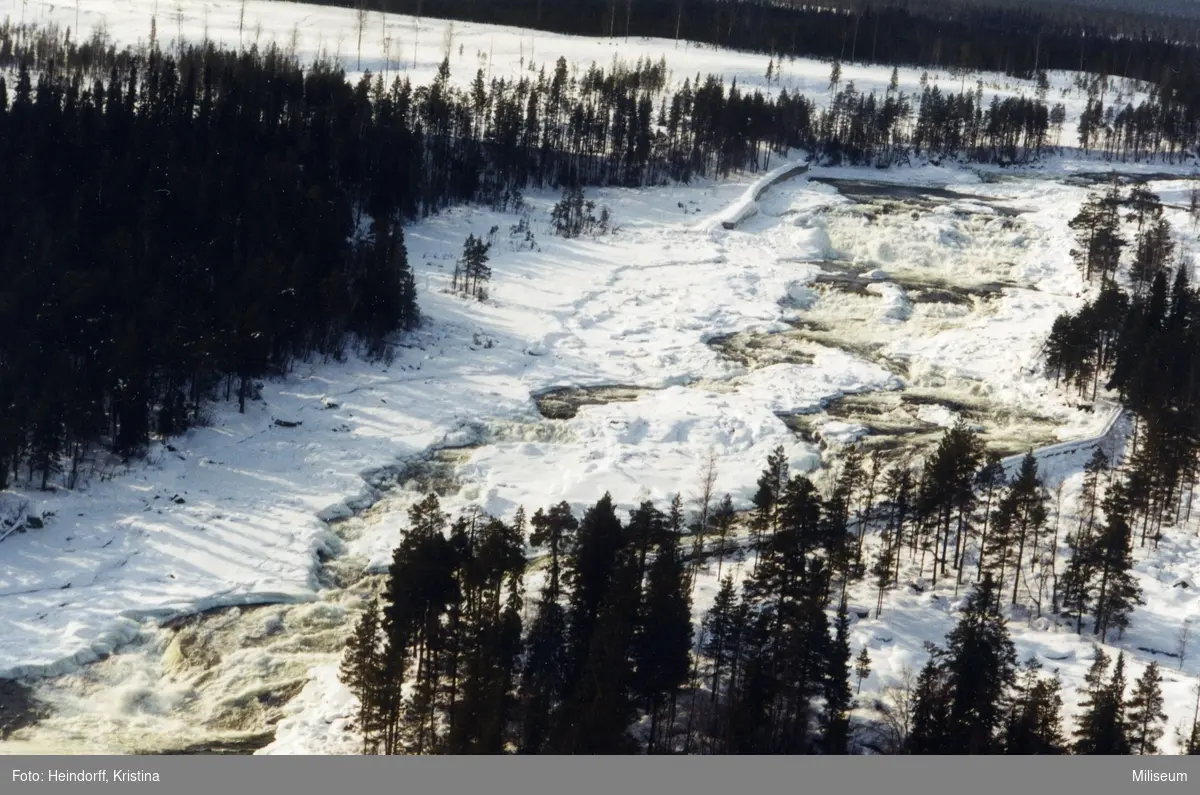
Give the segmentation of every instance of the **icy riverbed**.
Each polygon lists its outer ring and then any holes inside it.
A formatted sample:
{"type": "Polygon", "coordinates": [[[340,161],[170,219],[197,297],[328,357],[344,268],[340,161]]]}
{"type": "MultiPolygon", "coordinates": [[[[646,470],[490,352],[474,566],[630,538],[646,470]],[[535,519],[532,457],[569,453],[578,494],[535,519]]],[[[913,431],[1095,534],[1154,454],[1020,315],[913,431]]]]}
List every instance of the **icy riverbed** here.
{"type": "MultiPolygon", "coordinates": [[[[344,732],[348,699],[335,678],[338,650],[366,586],[360,575],[384,568],[402,528],[405,510],[422,488],[437,487],[451,510],[474,506],[502,515],[563,500],[582,507],[607,489],[621,505],[691,490],[710,450],[720,457],[719,489],[745,508],[768,451],[783,444],[796,471],[814,470],[843,443],[886,437],[883,427],[839,406],[898,399],[929,434],[965,415],[1010,446],[1088,436],[1105,418],[1074,406],[1034,372],[1037,349],[1054,315],[1082,299],[1059,227],[1085,192],[1072,186],[983,184],[960,171],[928,168],[882,175],[895,181],[949,184],[1028,208],[1018,217],[976,211],[981,203],[955,196],[887,212],[804,177],[774,188],[738,230],[708,223],[743,192],[747,183],[598,193],[624,228],[615,236],[577,242],[552,237],[546,219],[553,196],[529,197],[536,248],[506,232],[518,219],[466,207],[409,228],[408,242],[429,323],[387,365],[313,364],[265,391],[244,417],[217,406],[213,424],[154,452],[152,461],[74,495],[28,495],[53,515],[44,530],[15,535],[0,546],[6,580],[30,586],[0,597],[0,604],[26,613],[0,647],[10,673],[67,673],[32,685],[49,714],[37,725],[13,733],[10,749],[100,744],[102,750],[194,749],[290,752],[355,748],[344,732]],[[497,227],[491,300],[480,305],[443,292],[463,236],[497,227]],[[1015,285],[956,302],[914,300],[918,283],[959,291],[1000,278],[1015,285]],[[790,336],[805,356],[781,356],[768,345],[744,345],[735,355],[711,340],[730,335],[754,340],[790,336]],[[862,273],[869,289],[852,289],[822,274],[862,273]],[[159,627],[162,620],[209,607],[215,611],[191,621],[159,627]],[[546,412],[546,394],[571,396],[567,410],[546,412]],[[364,483],[358,473],[375,468],[375,486],[364,483]],[[409,487],[379,491],[399,476],[409,487]],[[327,526],[375,503],[365,515],[327,526]],[[75,556],[53,555],[57,544],[75,556]]],[[[696,608],[698,614],[714,584],[704,582],[696,608]]]]}
{"type": "MultiPolygon", "coordinates": [[[[427,325],[401,342],[390,364],[312,362],[265,388],[243,416],[224,403],[212,407],[212,421],[127,468],[102,462],[78,492],[5,494],[46,526],[0,540],[0,676],[17,678],[35,725],[15,729],[0,751],[168,751],[355,752],[358,743],[345,726],[354,704],[336,679],[339,648],[362,600],[399,538],[408,505],[422,489],[437,488],[449,510],[477,507],[503,515],[565,499],[580,508],[608,489],[622,506],[693,490],[710,452],[719,459],[718,488],[746,507],[768,451],[782,444],[796,471],[815,471],[855,440],[900,455],[923,450],[959,417],[979,427],[992,448],[1007,453],[1099,433],[1108,406],[1079,406],[1039,375],[1037,353],[1055,315],[1082,302],[1085,288],[1069,257],[1069,220],[1094,182],[1097,164],[1063,158],[1040,170],[1007,173],[927,166],[894,170],[816,169],[772,188],[757,201],[755,177],[661,189],[593,191],[622,229],[616,236],[563,242],[548,227],[553,194],[528,195],[531,241],[514,229],[521,218],[464,206],[405,231],[427,325]],[[445,291],[464,237],[494,228],[491,299],[482,305],[445,291]]],[[[764,58],[649,41],[585,40],[434,20],[373,16],[362,67],[427,80],[449,48],[453,80],[466,83],[478,67],[510,78],[566,55],[573,64],[666,57],[675,83],[706,69],[763,88],[764,58]]],[[[207,37],[235,46],[274,38],[307,60],[324,51],[352,67],[353,10],[249,1],[246,27],[239,32],[237,0],[187,0],[160,11],[159,36],[207,37]]],[[[923,640],[941,640],[959,602],[952,590],[890,593],[883,618],[856,621],[852,645],[867,645],[876,661],[866,695],[919,663],[923,640]]],[[[1188,537],[1138,557],[1148,601],[1122,644],[1142,666],[1195,608],[1194,589],[1175,586],[1200,577],[1200,546],[1188,537]]],[[[1090,644],[1048,622],[1015,615],[1018,648],[1061,670],[1070,697],[1089,660],[1090,644]]],[[[155,0],[79,0],[79,27],[103,26],[122,44],[146,39],[155,0]]],[[[1127,167],[1151,176],[1177,230],[1191,229],[1183,214],[1188,183],[1154,167],[1127,167]]],[[[822,95],[829,65],[802,60],[787,63],[777,86],[822,95]]],[[[75,6],[0,2],[0,14],[75,26],[75,6]]],[[[885,88],[891,69],[846,64],[843,76],[865,90],[885,88]]],[[[1168,703],[1185,704],[1195,667],[1189,664],[1167,684],[1168,703]]],[[[1056,458],[1054,478],[1065,478],[1065,524],[1080,460],[1056,458]]],[[[1024,82],[984,75],[986,96],[1031,91],[1024,82]]],[[[1053,75],[1073,120],[1083,102],[1064,75],[1053,75]]],[[[711,571],[700,582],[695,614],[706,609],[717,585],[711,571]]],[[[923,69],[900,72],[902,89],[916,92],[923,69]]],[[[805,159],[798,153],[771,166],[788,170],[805,159]]],[[[959,79],[933,72],[928,79],[958,88],[959,79]]]]}

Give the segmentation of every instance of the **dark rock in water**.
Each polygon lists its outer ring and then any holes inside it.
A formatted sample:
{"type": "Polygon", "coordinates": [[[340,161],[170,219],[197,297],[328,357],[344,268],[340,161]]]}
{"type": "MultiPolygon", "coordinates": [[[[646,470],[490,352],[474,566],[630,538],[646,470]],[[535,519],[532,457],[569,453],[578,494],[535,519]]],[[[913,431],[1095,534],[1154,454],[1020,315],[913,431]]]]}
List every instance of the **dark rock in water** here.
{"type": "Polygon", "coordinates": [[[532,395],[540,414],[547,419],[563,420],[575,417],[580,407],[588,405],[603,405],[616,402],[628,402],[636,400],[651,389],[620,385],[605,385],[586,387],[559,387],[536,393],[532,395]]]}
{"type": "Polygon", "coordinates": [[[1185,579],[1180,579],[1174,583],[1172,587],[1177,588],[1184,589],[1188,589],[1192,587],[1192,583],[1185,579]]]}
{"type": "Polygon", "coordinates": [[[253,755],[256,751],[269,745],[274,739],[274,731],[251,734],[237,739],[217,739],[207,742],[185,746],[178,748],[145,752],[154,755],[253,755]]]}
{"type": "Polygon", "coordinates": [[[42,518],[37,516],[30,515],[25,518],[25,524],[27,528],[34,529],[42,529],[44,526],[44,522],[42,518]]]}
{"type": "Polygon", "coordinates": [[[279,427],[286,428],[295,428],[303,424],[301,421],[295,421],[279,419],[275,419],[274,424],[279,427]]]}
{"type": "Polygon", "coordinates": [[[173,498],[173,502],[180,505],[185,504],[186,500],[182,497],[178,495],[173,498]]]}
{"type": "Polygon", "coordinates": [[[45,715],[46,710],[34,697],[32,688],[14,680],[0,679],[0,741],[7,739],[12,733],[20,729],[34,724],[45,715]]]}

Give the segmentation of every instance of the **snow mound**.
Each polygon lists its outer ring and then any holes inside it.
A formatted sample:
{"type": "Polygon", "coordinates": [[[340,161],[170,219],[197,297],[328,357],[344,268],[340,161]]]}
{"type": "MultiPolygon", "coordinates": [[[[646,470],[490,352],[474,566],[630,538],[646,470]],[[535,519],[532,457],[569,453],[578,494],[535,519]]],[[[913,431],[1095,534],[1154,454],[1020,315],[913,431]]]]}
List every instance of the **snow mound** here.
{"type": "Polygon", "coordinates": [[[811,309],[815,303],[819,300],[820,294],[803,283],[797,282],[788,286],[787,293],[782,303],[792,308],[804,310],[811,309]]]}
{"type": "Polygon", "coordinates": [[[942,405],[921,405],[916,412],[919,420],[944,428],[951,428],[959,421],[960,415],[947,407],[942,405]]]}
{"type": "Polygon", "coordinates": [[[868,434],[868,429],[861,424],[838,421],[833,421],[821,425],[816,431],[817,437],[830,446],[839,447],[851,445],[856,443],[868,434]]]}
{"type": "Polygon", "coordinates": [[[314,753],[314,749],[320,749],[320,753],[330,755],[354,755],[362,752],[360,735],[352,730],[352,722],[358,708],[358,701],[351,692],[340,680],[337,665],[321,665],[313,668],[310,680],[296,697],[285,708],[286,715],[277,724],[274,741],[256,752],[257,755],[293,755],[314,753]]]}
{"type": "Polygon", "coordinates": [[[880,319],[885,322],[905,322],[912,316],[912,304],[905,290],[897,284],[886,282],[875,282],[867,285],[866,289],[882,298],[882,306],[879,312],[880,319]]]}

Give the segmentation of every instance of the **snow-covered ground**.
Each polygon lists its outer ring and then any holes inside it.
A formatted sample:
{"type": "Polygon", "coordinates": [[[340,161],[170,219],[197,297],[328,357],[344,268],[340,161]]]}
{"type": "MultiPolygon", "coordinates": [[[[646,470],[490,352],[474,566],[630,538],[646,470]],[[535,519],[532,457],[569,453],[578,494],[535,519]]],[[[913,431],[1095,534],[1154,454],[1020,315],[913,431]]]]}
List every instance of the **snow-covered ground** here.
{"type": "MultiPolygon", "coordinates": [[[[657,63],[665,58],[673,86],[715,73],[745,90],[801,92],[822,104],[831,94],[831,63],[809,59],[780,59],[768,82],[769,55],[731,51],[682,41],[633,37],[573,37],[523,29],[374,12],[367,15],[360,40],[356,10],[269,0],[23,0],[0,0],[0,20],[6,16],[14,23],[54,24],[75,31],[75,39],[99,30],[121,45],[147,45],[153,33],[160,44],[204,40],[235,48],[275,43],[305,62],[323,56],[340,60],[352,80],[366,71],[388,77],[403,73],[416,84],[430,82],[444,58],[449,57],[452,81],[466,87],[481,68],[488,77],[514,79],[552,70],[560,56],[580,72],[594,63],[604,68],[616,61],[632,64],[641,59],[657,63]]],[[[954,68],[899,68],[897,87],[912,97],[926,85],[951,93],[981,89],[985,107],[992,97],[1035,96],[1035,82],[993,73],[963,73],[954,68]]],[[[1087,94],[1076,85],[1077,72],[1049,73],[1048,104],[1064,103],[1067,120],[1059,135],[1063,146],[1075,146],[1078,114],[1085,107],[1087,94]]],[[[852,83],[862,93],[887,91],[892,75],[892,68],[862,63],[844,63],[839,88],[852,83]]],[[[1107,105],[1135,104],[1148,96],[1144,86],[1114,76],[1103,96],[1107,105]]]]}
{"type": "MultiPolygon", "coordinates": [[[[5,494],[47,525],[0,541],[0,676],[55,676],[35,686],[56,712],[40,726],[16,733],[7,750],[131,750],[255,732],[281,692],[292,697],[267,753],[354,752],[355,739],[343,729],[352,704],[336,677],[337,646],[353,617],[359,575],[386,563],[415,491],[377,488],[437,448],[458,448],[439,459],[450,511],[475,506],[501,515],[565,500],[581,508],[608,489],[620,505],[694,491],[710,453],[718,457],[718,489],[745,507],[769,450],[784,445],[796,471],[814,471],[822,462],[822,448],[794,433],[779,415],[817,416],[822,440],[834,445],[872,434],[866,422],[823,413],[842,397],[922,393],[912,417],[936,429],[954,423],[961,405],[977,406],[988,439],[1011,448],[1089,437],[1102,431],[1109,415],[1081,409],[1037,373],[1037,353],[1056,314],[1080,305],[1085,288],[1069,257],[1069,220],[1087,192],[1061,179],[1096,164],[1060,159],[1014,177],[947,166],[894,170],[817,169],[772,188],[746,213],[753,178],[653,189],[594,191],[621,229],[614,236],[568,241],[552,236],[548,220],[552,194],[527,196],[533,244],[513,230],[520,218],[464,206],[405,230],[427,324],[400,345],[391,364],[313,362],[265,388],[242,416],[229,403],[212,406],[212,420],[123,471],[96,471],[77,492],[5,494]],[[922,209],[859,204],[818,179],[876,180],[902,186],[949,187],[961,195],[922,209]],[[482,304],[446,291],[464,238],[493,229],[491,298],[482,304]],[[571,420],[544,420],[533,396],[554,386],[642,387],[637,399],[582,407],[571,420]],[[708,341],[733,333],[788,340],[792,357],[735,362],[708,341]],[[186,645],[160,622],[213,607],[264,604],[198,624],[186,645]],[[335,554],[350,571],[336,584],[319,581],[322,557],[335,554]],[[841,274],[871,282],[859,291],[827,278],[841,274]],[[329,523],[378,501],[372,510],[332,529],[329,523]],[[934,290],[958,291],[954,300],[927,300],[934,290]]],[[[455,79],[466,82],[479,67],[510,75],[565,55],[576,64],[665,57],[675,79],[713,71],[765,89],[765,58],[648,40],[579,39],[434,20],[416,20],[374,14],[364,39],[362,67],[428,78],[448,50],[455,79]]],[[[354,12],[299,4],[249,2],[240,35],[238,1],[79,0],[79,28],[102,26],[120,43],[145,42],[157,7],[159,39],[205,35],[232,46],[272,38],[308,58],[325,51],[357,69],[354,12]]],[[[923,640],[939,641],[954,621],[955,596],[941,591],[889,593],[882,618],[857,620],[852,643],[871,647],[875,671],[863,687],[867,695],[919,662],[923,640]]],[[[1151,658],[1137,647],[1164,649],[1194,603],[1194,588],[1174,588],[1200,570],[1200,541],[1182,531],[1157,551],[1137,553],[1148,602],[1121,643],[1142,664],[1151,658]]],[[[1034,652],[1064,677],[1071,703],[1091,648],[1067,629],[1016,616],[1012,626],[1023,656],[1034,652]]],[[[0,15],[75,26],[75,6],[0,1],[0,15]]],[[[780,86],[827,94],[828,64],[786,62],[780,86]]],[[[1191,662],[1166,685],[1173,725],[1190,711],[1187,690],[1200,668],[1191,662]]],[[[891,70],[847,65],[842,79],[882,90],[891,70]]],[[[1081,455],[1056,463],[1055,476],[1064,478],[1066,528],[1081,455]]],[[[1151,183],[1170,204],[1186,206],[1187,182],[1151,183]]],[[[1019,81],[985,76],[985,90],[1033,93],[1019,81]]],[[[717,585],[714,572],[701,580],[695,612],[706,610],[717,585]]],[[[1168,212],[1181,235],[1192,230],[1182,208],[1168,212]]],[[[920,71],[904,70],[902,88],[919,89],[920,71]]],[[[956,88],[962,78],[930,75],[956,88]]]]}

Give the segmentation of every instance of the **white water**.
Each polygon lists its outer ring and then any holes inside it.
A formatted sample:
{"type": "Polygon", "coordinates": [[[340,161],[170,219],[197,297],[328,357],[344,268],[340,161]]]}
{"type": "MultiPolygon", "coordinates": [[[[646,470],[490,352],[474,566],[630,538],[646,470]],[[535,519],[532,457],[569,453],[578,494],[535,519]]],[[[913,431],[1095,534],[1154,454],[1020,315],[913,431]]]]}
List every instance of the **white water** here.
{"type": "MultiPolygon", "coordinates": [[[[768,396],[773,411],[820,405],[825,397],[845,392],[923,386],[993,405],[999,418],[1004,404],[1019,401],[1055,410],[1063,426],[1078,433],[1080,415],[1064,411],[1055,396],[1037,393],[1037,380],[1000,382],[971,368],[972,348],[960,352],[965,336],[983,335],[982,345],[1013,324],[1059,311],[1075,298],[1048,292],[1060,285],[1040,272],[1002,260],[1004,250],[1027,256],[1030,242],[1048,239],[1034,224],[974,215],[959,217],[941,210],[911,218],[906,212],[868,218],[822,189],[802,184],[778,190],[740,230],[722,233],[722,247],[748,259],[747,249],[784,263],[791,256],[835,255],[872,274],[885,287],[857,296],[823,288],[789,288],[798,317],[817,321],[848,346],[876,352],[872,359],[917,361],[905,384],[860,356],[811,343],[812,365],[752,365],[714,392],[704,382],[644,394],[633,402],[582,407],[576,420],[477,421],[471,434],[478,448],[444,453],[407,469],[408,487],[389,492],[365,513],[336,524],[343,552],[323,569],[323,585],[316,601],[219,610],[167,628],[145,623],[136,641],[110,656],[68,675],[36,682],[35,692],[50,714],[35,726],[18,731],[3,747],[4,752],[89,752],[250,751],[270,742],[276,725],[316,671],[334,668],[361,603],[379,579],[365,573],[369,563],[380,566],[415,495],[431,483],[447,494],[449,505],[496,499],[497,473],[530,472],[536,455],[556,469],[577,455],[583,460],[594,455],[596,428],[617,427],[626,445],[658,437],[654,419],[629,422],[657,403],[664,417],[675,417],[715,397],[746,392],[768,396]],[[971,284],[1001,276],[1020,280],[1029,287],[969,306],[907,305],[901,288],[886,280],[902,273],[971,284]],[[806,243],[796,251],[795,230],[806,243]]],[[[1007,353],[1006,367],[1019,370],[1031,354],[1031,338],[1007,353]]],[[[950,420],[949,411],[923,408],[934,424],[950,420]]],[[[804,265],[795,270],[802,283],[818,271],[804,265]]],[[[670,434],[659,441],[668,445],[685,439],[670,434]]],[[[607,487],[603,477],[579,486],[607,487]]]]}

